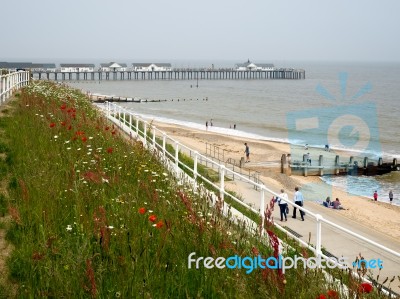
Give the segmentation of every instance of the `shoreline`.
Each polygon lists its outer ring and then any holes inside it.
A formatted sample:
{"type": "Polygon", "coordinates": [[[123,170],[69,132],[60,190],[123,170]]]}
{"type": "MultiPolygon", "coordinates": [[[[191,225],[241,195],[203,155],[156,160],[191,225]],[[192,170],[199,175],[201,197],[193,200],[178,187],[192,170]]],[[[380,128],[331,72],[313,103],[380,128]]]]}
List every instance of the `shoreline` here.
{"type": "MultiPolygon", "coordinates": [[[[289,149],[290,145],[286,143],[253,139],[246,140],[250,144],[251,150],[251,163],[246,164],[245,168],[260,172],[260,178],[267,187],[277,192],[283,187],[288,194],[289,200],[293,200],[294,187],[298,185],[307,196],[312,194],[320,197],[319,202],[325,201],[326,196],[330,196],[332,200],[339,198],[345,210],[336,210],[325,208],[315,200],[305,200],[305,204],[306,208],[331,217],[342,217],[355,222],[369,228],[373,227],[373,229],[396,240],[400,238],[400,231],[392,229],[400,226],[400,206],[380,201],[375,202],[370,198],[347,193],[346,190],[342,190],[338,187],[329,185],[321,180],[320,176],[287,176],[280,173],[280,167],[259,167],[256,162],[263,161],[275,162],[280,161],[281,153],[289,153],[289,149]],[[325,190],[330,190],[328,194],[321,195],[325,190]]],[[[211,130],[200,130],[179,125],[157,121],[152,121],[156,127],[183,144],[201,153],[205,153],[205,142],[210,143],[225,149],[229,156],[238,157],[244,156],[244,140],[240,137],[226,135],[215,132],[211,130]]],[[[235,188],[234,184],[228,184],[230,188],[235,188]]],[[[267,204],[270,198],[265,198],[267,204]]]]}

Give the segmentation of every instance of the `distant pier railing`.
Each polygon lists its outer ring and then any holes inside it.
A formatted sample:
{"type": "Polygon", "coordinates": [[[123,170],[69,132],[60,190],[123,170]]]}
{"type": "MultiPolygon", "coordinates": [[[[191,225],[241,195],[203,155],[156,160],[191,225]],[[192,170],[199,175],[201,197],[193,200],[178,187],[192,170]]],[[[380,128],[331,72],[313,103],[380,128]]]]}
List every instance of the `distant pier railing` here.
{"type": "Polygon", "coordinates": [[[90,80],[94,81],[109,80],[234,80],[257,79],[305,79],[305,70],[301,69],[283,68],[282,69],[270,70],[263,70],[241,71],[233,69],[215,69],[211,70],[205,69],[175,69],[168,71],[101,71],[85,72],[37,71],[31,71],[33,78],[38,79],[62,81],[81,80],[90,80]]]}
{"type": "Polygon", "coordinates": [[[320,176],[327,175],[359,175],[372,176],[385,174],[394,171],[400,171],[400,165],[395,157],[392,162],[383,162],[383,158],[378,158],[377,162],[371,160],[367,157],[365,157],[361,160],[356,160],[353,156],[349,158],[349,160],[345,162],[340,161],[339,155],[336,155],[333,160],[331,159],[325,159],[324,155],[319,155],[317,165],[316,163],[312,164],[307,159],[307,155],[303,155],[303,160],[292,160],[287,154],[282,154],[281,161],[281,173],[289,175],[301,175],[305,176],[312,175],[320,176]]]}
{"type": "Polygon", "coordinates": [[[17,71],[19,72],[10,73],[5,75],[1,75],[0,78],[0,104],[2,104],[12,95],[15,90],[20,88],[28,84],[30,79],[28,71],[17,71]]]}

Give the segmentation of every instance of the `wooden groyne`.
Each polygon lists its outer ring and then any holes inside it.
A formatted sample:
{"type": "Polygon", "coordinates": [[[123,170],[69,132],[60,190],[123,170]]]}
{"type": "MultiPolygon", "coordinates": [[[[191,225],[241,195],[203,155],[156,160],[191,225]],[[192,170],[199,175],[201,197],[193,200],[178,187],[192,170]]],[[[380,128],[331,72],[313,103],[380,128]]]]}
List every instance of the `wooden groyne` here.
{"type": "Polygon", "coordinates": [[[326,175],[362,175],[371,176],[387,174],[393,171],[400,171],[400,165],[395,157],[392,162],[383,162],[383,158],[379,158],[378,161],[372,161],[367,157],[364,158],[361,164],[352,157],[346,162],[341,162],[339,155],[336,155],[334,161],[326,161],[323,155],[319,155],[318,163],[313,165],[307,161],[307,155],[305,154],[302,161],[297,160],[291,161],[291,155],[282,154],[281,161],[281,173],[289,175],[304,175],[302,176],[315,175],[319,176],[326,175]]]}
{"type": "Polygon", "coordinates": [[[133,97],[135,98],[129,97],[121,97],[104,95],[94,94],[88,94],[89,99],[93,102],[95,103],[116,102],[121,102],[142,103],[154,103],[165,102],[172,101],[170,102],[176,101],[178,102],[183,101],[181,102],[190,101],[197,101],[201,100],[204,101],[208,101],[208,98],[198,99],[199,98],[194,99],[190,98],[191,99],[182,98],[184,99],[146,99],[139,98],[133,97]]]}
{"type": "Polygon", "coordinates": [[[34,78],[48,80],[64,81],[79,80],[90,80],[94,81],[111,80],[234,80],[257,79],[305,79],[305,70],[301,69],[293,69],[283,68],[285,69],[269,70],[253,70],[243,71],[232,69],[219,69],[215,70],[195,69],[176,69],[169,71],[104,71],[82,72],[41,71],[32,70],[31,74],[34,78]]]}

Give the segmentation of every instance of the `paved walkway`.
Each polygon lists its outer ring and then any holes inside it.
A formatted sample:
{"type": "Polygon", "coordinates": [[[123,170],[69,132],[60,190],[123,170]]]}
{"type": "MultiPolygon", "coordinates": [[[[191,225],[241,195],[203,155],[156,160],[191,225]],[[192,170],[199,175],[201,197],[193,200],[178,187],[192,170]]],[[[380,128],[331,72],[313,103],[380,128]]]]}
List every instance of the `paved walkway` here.
{"type": "MultiPolygon", "coordinates": [[[[338,258],[345,257],[351,264],[360,253],[366,259],[381,259],[383,262],[383,268],[380,273],[376,270],[371,269],[373,274],[372,277],[376,279],[379,273],[381,283],[387,277],[391,278],[400,274],[400,258],[362,240],[328,225],[324,223],[322,225],[322,247],[328,251],[333,256],[338,258]]],[[[356,222],[341,215],[339,210],[332,210],[324,207],[313,202],[305,202],[304,208],[315,214],[320,214],[322,217],[355,233],[365,237],[375,242],[398,252],[400,251],[400,242],[391,237],[375,232],[373,227],[367,227],[356,222]]],[[[297,219],[291,218],[293,209],[290,205],[290,214],[287,222],[280,222],[279,209],[277,205],[273,213],[276,224],[286,228],[299,235],[304,242],[314,244],[316,243],[316,221],[311,215],[305,216],[305,221],[301,221],[299,214],[297,219]]],[[[252,185],[244,182],[235,180],[227,182],[225,184],[226,189],[234,191],[242,197],[245,203],[250,204],[257,210],[259,210],[261,197],[260,192],[254,189],[252,185]]],[[[400,293],[399,281],[396,279],[391,287],[395,292],[400,293]]],[[[265,207],[270,202],[271,194],[265,193],[265,207]]],[[[201,152],[203,149],[193,149],[201,152]]]]}
{"type": "MultiPolygon", "coordinates": [[[[394,276],[400,275],[400,258],[384,251],[362,240],[361,240],[327,224],[322,223],[322,247],[328,251],[333,256],[338,258],[343,257],[347,258],[347,262],[352,263],[360,253],[366,259],[381,259],[383,262],[383,269],[379,271],[371,269],[375,280],[379,273],[381,282],[387,277],[390,279],[394,276]]],[[[392,237],[376,233],[372,227],[367,227],[356,222],[341,215],[339,210],[329,209],[316,203],[306,201],[304,207],[313,213],[322,215],[322,217],[384,246],[396,251],[400,252],[400,242],[392,237]]],[[[290,211],[287,222],[280,222],[279,206],[276,205],[273,214],[275,223],[296,233],[301,236],[300,238],[307,243],[316,244],[316,220],[311,216],[305,216],[305,221],[301,221],[298,210],[296,219],[292,218],[293,209],[290,205],[290,211]]],[[[241,195],[245,202],[252,204],[257,211],[260,206],[260,192],[255,190],[248,184],[240,181],[236,181],[232,184],[241,195]]],[[[399,283],[397,278],[391,286],[395,292],[400,293],[399,283]]],[[[265,207],[269,203],[272,196],[266,193],[265,200],[265,207]]],[[[292,203],[292,198],[288,198],[292,203]]]]}

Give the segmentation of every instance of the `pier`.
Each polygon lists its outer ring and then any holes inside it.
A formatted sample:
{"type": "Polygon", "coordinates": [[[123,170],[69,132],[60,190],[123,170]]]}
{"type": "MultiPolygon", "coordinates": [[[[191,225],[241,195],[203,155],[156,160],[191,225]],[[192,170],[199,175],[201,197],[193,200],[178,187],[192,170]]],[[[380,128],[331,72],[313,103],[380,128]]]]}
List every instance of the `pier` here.
{"type": "Polygon", "coordinates": [[[247,70],[245,71],[233,69],[175,69],[164,71],[135,71],[131,70],[121,71],[98,71],[76,72],[46,71],[31,70],[31,76],[36,79],[43,80],[69,81],[74,80],[102,81],[103,80],[252,80],[275,79],[293,79],[291,80],[305,79],[305,70],[301,69],[282,68],[274,70],[247,70]]]}
{"type": "Polygon", "coordinates": [[[341,161],[339,155],[335,155],[333,159],[324,157],[323,155],[319,155],[317,162],[312,164],[307,161],[307,156],[305,153],[302,160],[292,160],[291,155],[282,154],[281,161],[281,173],[289,175],[301,175],[306,176],[313,175],[317,176],[330,175],[360,175],[371,176],[387,174],[393,171],[400,171],[400,165],[395,157],[392,162],[383,162],[383,158],[379,158],[378,161],[372,161],[367,157],[365,157],[361,160],[357,160],[352,156],[345,162],[341,161]]]}

